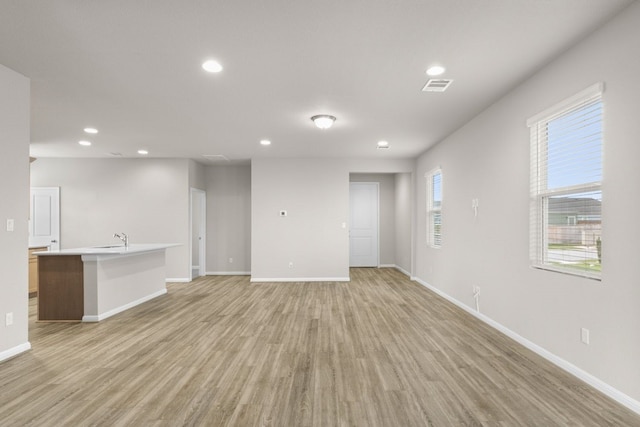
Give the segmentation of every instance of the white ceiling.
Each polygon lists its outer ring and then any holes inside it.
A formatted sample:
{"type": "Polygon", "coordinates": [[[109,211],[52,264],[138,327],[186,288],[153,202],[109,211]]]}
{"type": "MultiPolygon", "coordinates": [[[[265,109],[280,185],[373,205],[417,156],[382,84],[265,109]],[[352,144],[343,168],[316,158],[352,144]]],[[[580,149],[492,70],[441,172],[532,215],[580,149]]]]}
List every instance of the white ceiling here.
{"type": "Polygon", "coordinates": [[[0,63],[32,79],[31,155],[38,157],[110,157],[114,151],[125,157],[137,157],[138,148],[148,148],[151,157],[182,157],[203,160],[202,154],[221,154],[238,163],[256,157],[314,157],[413,158],[452,132],[509,90],[628,5],[633,0],[283,0],[49,0],[0,0],[0,63]],[[455,80],[445,94],[420,92],[428,79],[424,70],[436,62],[448,68],[443,77],[455,80]],[[309,117],[326,112],[338,118],[333,128],[323,131],[315,128],[309,117]],[[200,66],[207,58],[218,59],[225,68],[220,74],[207,74],[200,66]],[[97,127],[101,133],[91,138],[82,131],[87,126],[97,127]],[[378,140],[388,140],[391,149],[375,150],[378,140]],[[78,146],[79,139],[91,139],[92,147],[78,146]],[[271,139],[271,147],[260,146],[259,140],[271,139]]]}

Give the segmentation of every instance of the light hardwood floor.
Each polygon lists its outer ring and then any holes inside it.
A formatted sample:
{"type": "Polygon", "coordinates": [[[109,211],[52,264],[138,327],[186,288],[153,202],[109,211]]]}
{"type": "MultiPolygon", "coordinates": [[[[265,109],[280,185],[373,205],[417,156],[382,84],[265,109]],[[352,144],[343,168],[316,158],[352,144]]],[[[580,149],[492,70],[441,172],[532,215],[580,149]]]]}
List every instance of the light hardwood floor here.
{"type": "Polygon", "coordinates": [[[34,350],[0,364],[0,425],[5,426],[126,426],[264,426],[519,426],[640,426],[639,417],[397,272],[390,269],[353,269],[350,283],[276,283],[250,284],[248,277],[207,277],[188,284],[170,284],[168,294],[97,324],[35,323],[35,307],[33,299],[30,339],[34,350]]]}

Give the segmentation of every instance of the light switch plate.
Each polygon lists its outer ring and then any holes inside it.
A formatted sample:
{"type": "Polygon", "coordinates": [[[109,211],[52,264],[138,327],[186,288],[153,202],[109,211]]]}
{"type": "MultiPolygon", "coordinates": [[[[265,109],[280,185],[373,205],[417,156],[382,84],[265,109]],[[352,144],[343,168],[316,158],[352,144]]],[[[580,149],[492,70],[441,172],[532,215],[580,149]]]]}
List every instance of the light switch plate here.
{"type": "Polygon", "coordinates": [[[588,345],[590,341],[590,332],[589,330],[585,328],[581,328],[581,342],[588,345]]]}
{"type": "Polygon", "coordinates": [[[7,219],[6,226],[6,231],[11,232],[15,231],[14,230],[14,219],[7,219]]]}

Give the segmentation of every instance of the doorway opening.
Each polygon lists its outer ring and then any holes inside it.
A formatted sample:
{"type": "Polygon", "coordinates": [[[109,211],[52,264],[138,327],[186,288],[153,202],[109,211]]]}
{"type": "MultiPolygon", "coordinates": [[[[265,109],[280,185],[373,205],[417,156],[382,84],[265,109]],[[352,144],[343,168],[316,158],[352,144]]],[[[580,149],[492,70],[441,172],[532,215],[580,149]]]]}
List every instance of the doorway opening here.
{"type": "MultiPolygon", "coordinates": [[[[363,173],[351,172],[349,176],[350,185],[349,240],[349,267],[363,267],[394,268],[406,275],[411,277],[413,269],[413,242],[414,229],[413,176],[411,172],[369,172],[363,173]],[[358,190],[352,191],[355,185],[360,187],[364,184],[377,185],[377,192],[369,187],[369,196],[361,195],[363,200],[357,201],[354,207],[354,196],[358,195],[358,190]],[[365,239],[358,239],[365,228],[375,228],[377,225],[377,244],[365,239]],[[364,254],[369,253],[368,260],[360,258],[360,253],[364,254]],[[365,225],[359,225],[357,221],[363,221],[365,225]],[[378,199],[367,200],[376,196],[378,199]]],[[[366,190],[359,188],[364,194],[366,190]]]]}
{"type": "Polygon", "coordinates": [[[206,193],[202,190],[191,188],[190,197],[190,280],[206,275],[206,255],[205,251],[206,233],[206,193]]]}

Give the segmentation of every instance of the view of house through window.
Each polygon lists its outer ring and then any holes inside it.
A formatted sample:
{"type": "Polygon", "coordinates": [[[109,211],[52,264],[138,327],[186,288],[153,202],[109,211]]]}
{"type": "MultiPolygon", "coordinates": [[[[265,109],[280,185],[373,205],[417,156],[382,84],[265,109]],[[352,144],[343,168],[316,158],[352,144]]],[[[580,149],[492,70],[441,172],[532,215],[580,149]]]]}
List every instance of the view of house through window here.
{"type": "Polygon", "coordinates": [[[602,215],[602,114],[601,85],[595,85],[561,105],[529,121],[531,129],[531,257],[533,266],[596,278],[600,276],[602,261],[602,239],[601,235],[602,215]]]}
{"type": "Polygon", "coordinates": [[[426,174],[427,182],[427,244],[433,247],[440,247],[442,244],[442,214],[441,210],[442,206],[442,174],[440,168],[426,174]]]}

